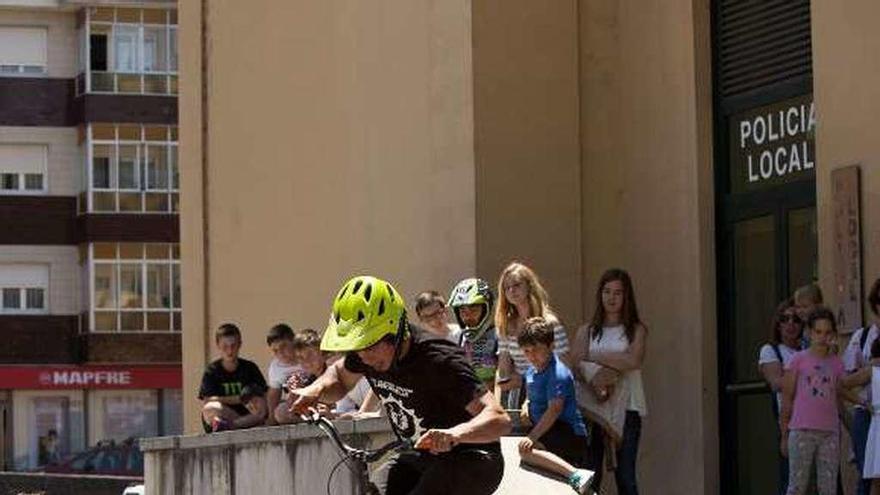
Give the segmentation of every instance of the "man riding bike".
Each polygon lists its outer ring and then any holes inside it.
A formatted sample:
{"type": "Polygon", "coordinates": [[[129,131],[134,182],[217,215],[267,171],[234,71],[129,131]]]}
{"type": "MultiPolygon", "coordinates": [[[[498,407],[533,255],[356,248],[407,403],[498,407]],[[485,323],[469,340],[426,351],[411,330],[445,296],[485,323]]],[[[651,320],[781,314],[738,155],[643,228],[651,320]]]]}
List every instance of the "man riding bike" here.
{"type": "Polygon", "coordinates": [[[321,341],[321,350],[345,353],[345,357],[332,365],[312,385],[292,391],[288,399],[292,411],[303,412],[318,402],[335,402],[365,376],[382,402],[395,434],[402,439],[410,439],[417,450],[399,453],[381,469],[377,481],[387,495],[460,494],[487,495],[493,493],[501,481],[503,469],[499,438],[510,431],[510,420],[493,395],[477,377],[461,350],[453,344],[442,340],[415,341],[406,318],[404,300],[390,283],[370,276],[358,276],[345,283],[334,301],[328,326],[321,341]]]}

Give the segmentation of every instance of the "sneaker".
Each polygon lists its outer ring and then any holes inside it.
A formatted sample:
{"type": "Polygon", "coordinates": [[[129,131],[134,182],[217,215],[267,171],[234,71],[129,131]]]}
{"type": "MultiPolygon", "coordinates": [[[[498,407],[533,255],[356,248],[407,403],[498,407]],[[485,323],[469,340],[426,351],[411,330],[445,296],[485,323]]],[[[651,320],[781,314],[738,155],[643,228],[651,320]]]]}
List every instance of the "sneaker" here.
{"type": "Polygon", "coordinates": [[[594,476],[594,472],[586,469],[577,469],[569,478],[568,483],[575,491],[577,493],[581,495],[586,495],[590,493],[590,483],[594,476]]]}
{"type": "Polygon", "coordinates": [[[224,419],[218,418],[214,418],[211,424],[211,428],[214,433],[233,429],[232,428],[232,424],[224,419]]]}

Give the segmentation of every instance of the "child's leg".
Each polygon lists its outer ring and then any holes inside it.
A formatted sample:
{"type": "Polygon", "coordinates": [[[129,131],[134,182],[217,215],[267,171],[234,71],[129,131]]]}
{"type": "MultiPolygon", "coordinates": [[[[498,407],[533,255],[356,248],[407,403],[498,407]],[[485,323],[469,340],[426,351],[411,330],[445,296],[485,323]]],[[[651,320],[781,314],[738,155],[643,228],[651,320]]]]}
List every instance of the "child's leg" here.
{"type": "Polygon", "coordinates": [[[549,451],[535,448],[528,452],[521,452],[521,458],[524,463],[543,469],[568,478],[576,471],[576,468],[560,457],[549,451]]]}
{"type": "Polygon", "coordinates": [[[241,415],[228,406],[217,401],[208,401],[203,405],[202,412],[203,420],[209,425],[216,419],[220,419],[231,422],[238,418],[241,415]]]}
{"type": "Polygon", "coordinates": [[[816,455],[817,487],[820,495],[836,495],[837,480],[839,467],[839,434],[832,432],[823,432],[818,435],[821,440],[818,446],[816,455]]]}
{"type": "Polygon", "coordinates": [[[789,472],[788,495],[803,495],[805,492],[818,443],[815,432],[800,430],[792,430],[789,432],[788,445],[789,472]]]}
{"type": "Polygon", "coordinates": [[[265,422],[268,406],[265,397],[253,397],[249,403],[248,414],[241,416],[233,421],[235,428],[248,428],[261,425],[265,422]]]}

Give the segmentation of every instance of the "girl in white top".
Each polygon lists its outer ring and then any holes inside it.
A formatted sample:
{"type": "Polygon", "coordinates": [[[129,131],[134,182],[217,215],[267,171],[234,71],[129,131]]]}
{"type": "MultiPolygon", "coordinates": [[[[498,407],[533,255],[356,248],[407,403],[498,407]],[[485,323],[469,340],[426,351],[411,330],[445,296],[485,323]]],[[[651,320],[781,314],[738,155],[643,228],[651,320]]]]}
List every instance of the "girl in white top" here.
{"type": "MultiPolygon", "coordinates": [[[[759,370],[773,393],[773,401],[777,432],[781,439],[778,417],[782,402],[782,393],[783,371],[796,353],[800,351],[803,340],[803,333],[804,323],[800,318],[798,309],[792,299],[787,299],[778,305],[771,324],[772,330],[770,342],[762,346],[759,352],[758,363],[759,370]]],[[[780,451],[778,458],[779,484],[779,493],[784,495],[787,491],[789,476],[789,464],[788,459],[782,456],[780,451]]]]}
{"type": "Polygon", "coordinates": [[[880,494],[880,367],[880,363],[876,357],[872,360],[871,379],[872,415],[866,445],[864,467],[862,475],[864,479],[871,479],[871,494],[876,495],[880,494]]]}
{"type": "MultiPolygon", "coordinates": [[[[581,383],[589,382],[591,392],[601,398],[622,391],[625,395],[625,418],[620,442],[613,445],[616,449],[615,477],[618,495],[634,495],[638,493],[636,464],[642,419],[647,413],[647,409],[641,371],[645,353],[647,330],[639,317],[632,282],[627,272],[620,269],[610,269],[603,274],[598,285],[596,295],[596,310],[590,323],[579,329],[572,351],[572,360],[592,362],[598,370],[590,377],[584,376],[581,366],[575,367],[575,376],[581,383]]],[[[603,469],[602,462],[605,456],[605,437],[597,425],[591,434],[588,469],[596,471],[594,490],[599,491],[603,469]]]]}
{"type": "Polygon", "coordinates": [[[803,330],[803,324],[792,301],[788,299],[778,306],[773,319],[771,341],[760,348],[758,363],[759,370],[772,391],[776,393],[777,408],[781,403],[781,391],[783,371],[795,353],[800,352],[803,330]]]}
{"type": "Polygon", "coordinates": [[[518,393],[522,385],[522,377],[529,364],[517,342],[517,338],[526,320],[532,317],[542,317],[549,322],[554,323],[554,353],[570,370],[572,363],[569,359],[569,341],[565,329],[549,305],[548,296],[534,271],[521,263],[513,262],[504,269],[499,277],[498,286],[499,301],[495,309],[495,324],[498,334],[498,366],[495,383],[495,397],[502,397],[502,392],[507,391],[508,395],[502,404],[509,409],[519,408],[520,397],[518,393]]]}

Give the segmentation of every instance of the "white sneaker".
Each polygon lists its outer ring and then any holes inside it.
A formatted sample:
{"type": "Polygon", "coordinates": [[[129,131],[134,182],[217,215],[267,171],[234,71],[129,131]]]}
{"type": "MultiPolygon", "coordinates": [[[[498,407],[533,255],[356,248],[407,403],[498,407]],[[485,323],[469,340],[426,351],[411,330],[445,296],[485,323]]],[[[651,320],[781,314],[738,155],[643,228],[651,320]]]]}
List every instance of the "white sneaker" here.
{"type": "Polygon", "coordinates": [[[578,469],[569,477],[568,484],[580,495],[586,495],[590,493],[590,485],[595,473],[592,471],[584,469],[578,469]]]}

